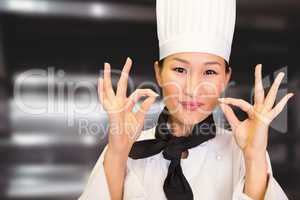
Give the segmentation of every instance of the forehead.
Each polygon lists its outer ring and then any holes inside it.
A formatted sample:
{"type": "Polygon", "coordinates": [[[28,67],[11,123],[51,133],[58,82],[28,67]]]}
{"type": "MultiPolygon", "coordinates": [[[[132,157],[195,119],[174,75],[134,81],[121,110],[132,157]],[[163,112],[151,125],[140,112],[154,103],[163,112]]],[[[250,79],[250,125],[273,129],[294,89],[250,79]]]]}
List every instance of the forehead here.
{"type": "Polygon", "coordinates": [[[208,53],[194,52],[186,52],[182,53],[179,53],[173,54],[165,58],[165,61],[168,62],[181,62],[192,65],[214,64],[224,65],[225,63],[223,58],[219,56],[212,54],[208,53]]]}

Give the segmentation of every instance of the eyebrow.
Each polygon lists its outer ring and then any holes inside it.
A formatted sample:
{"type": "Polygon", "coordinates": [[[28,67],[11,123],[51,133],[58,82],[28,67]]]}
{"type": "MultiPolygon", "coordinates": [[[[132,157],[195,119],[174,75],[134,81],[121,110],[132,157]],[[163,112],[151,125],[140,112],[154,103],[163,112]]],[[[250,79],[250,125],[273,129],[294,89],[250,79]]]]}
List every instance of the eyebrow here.
{"type": "Polygon", "coordinates": [[[204,65],[217,65],[221,66],[221,64],[219,62],[215,61],[211,61],[209,62],[205,62],[204,65]]]}
{"type": "Polygon", "coordinates": [[[179,58],[174,58],[172,59],[186,64],[190,64],[190,62],[186,60],[179,58]]]}
{"type": "MultiPolygon", "coordinates": [[[[206,62],[203,64],[207,66],[212,65],[217,65],[221,66],[222,65],[218,62],[216,61],[209,61],[207,62],[206,62]]],[[[186,64],[190,64],[190,62],[184,59],[178,58],[174,58],[172,59],[186,64]]]]}

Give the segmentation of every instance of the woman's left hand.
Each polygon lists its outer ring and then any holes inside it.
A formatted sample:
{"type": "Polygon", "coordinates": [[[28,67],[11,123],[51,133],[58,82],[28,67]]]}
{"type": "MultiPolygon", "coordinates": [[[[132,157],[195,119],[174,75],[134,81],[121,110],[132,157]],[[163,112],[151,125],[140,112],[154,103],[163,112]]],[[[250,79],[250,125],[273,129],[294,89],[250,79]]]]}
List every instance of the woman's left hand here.
{"type": "Polygon", "coordinates": [[[220,106],[229,122],[230,125],[233,131],[236,142],[240,148],[243,152],[245,157],[248,159],[254,158],[258,155],[264,155],[266,151],[267,147],[268,139],[268,132],[269,126],[273,119],[281,112],[288,101],[293,95],[293,93],[290,93],[284,96],[274,108],[273,108],[279,87],[284,76],[284,72],[280,72],[277,76],[268,93],[265,98],[264,90],[262,82],[262,65],[260,64],[255,67],[255,77],[254,100],[254,105],[251,104],[241,99],[229,98],[219,98],[220,106]],[[232,109],[229,105],[237,106],[248,114],[248,118],[241,122],[236,116],[232,109]]]}

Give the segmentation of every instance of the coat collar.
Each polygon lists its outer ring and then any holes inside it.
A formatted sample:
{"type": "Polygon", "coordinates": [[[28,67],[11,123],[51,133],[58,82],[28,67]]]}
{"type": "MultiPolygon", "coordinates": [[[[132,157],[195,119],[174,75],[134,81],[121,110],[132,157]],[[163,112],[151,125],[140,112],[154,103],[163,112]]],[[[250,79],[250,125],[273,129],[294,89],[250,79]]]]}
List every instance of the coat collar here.
{"type": "MultiPolygon", "coordinates": [[[[216,127],[216,137],[213,138],[202,144],[204,145],[208,145],[211,152],[212,151],[213,151],[219,155],[223,155],[226,151],[225,150],[231,143],[234,138],[233,137],[232,131],[224,129],[224,128],[217,126],[216,127]]],[[[157,126],[155,126],[151,128],[143,131],[137,141],[150,139],[155,139],[155,127],[157,126]]]]}

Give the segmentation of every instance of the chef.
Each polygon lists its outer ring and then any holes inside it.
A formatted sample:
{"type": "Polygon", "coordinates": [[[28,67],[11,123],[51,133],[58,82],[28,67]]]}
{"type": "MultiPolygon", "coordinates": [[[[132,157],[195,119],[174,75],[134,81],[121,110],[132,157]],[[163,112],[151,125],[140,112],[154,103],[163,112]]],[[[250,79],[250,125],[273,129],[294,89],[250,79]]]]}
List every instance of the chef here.
{"type": "Polygon", "coordinates": [[[108,143],[99,158],[79,199],[84,200],[166,200],[258,200],[262,199],[271,200],[286,200],[287,196],[273,176],[271,165],[267,149],[269,125],[272,121],[283,109],[293,94],[289,93],[275,105],[275,101],[280,83],[285,75],[280,72],[266,95],[264,91],[262,81],[262,65],[258,64],[255,68],[254,99],[253,105],[242,99],[226,97],[224,91],[231,77],[232,69],[229,64],[229,60],[235,24],[236,6],[236,0],[157,0],[156,4],[158,37],[159,41],[159,60],[154,63],[155,77],[162,91],[163,107],[155,127],[147,130],[143,130],[145,115],[159,94],[149,89],[137,89],[130,96],[126,96],[128,76],[132,63],[131,59],[127,58],[120,77],[116,92],[112,88],[110,73],[111,69],[108,63],[104,63],[104,75],[99,80],[98,90],[100,103],[106,111],[109,119],[108,143]],[[215,112],[219,107],[230,124],[230,130],[218,123],[220,116],[215,112]],[[244,120],[238,119],[231,107],[236,106],[246,113],[248,117],[244,120]],[[133,111],[137,101],[142,97],[146,97],[137,110],[133,111]]]}

